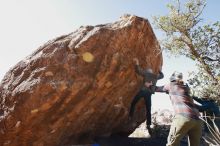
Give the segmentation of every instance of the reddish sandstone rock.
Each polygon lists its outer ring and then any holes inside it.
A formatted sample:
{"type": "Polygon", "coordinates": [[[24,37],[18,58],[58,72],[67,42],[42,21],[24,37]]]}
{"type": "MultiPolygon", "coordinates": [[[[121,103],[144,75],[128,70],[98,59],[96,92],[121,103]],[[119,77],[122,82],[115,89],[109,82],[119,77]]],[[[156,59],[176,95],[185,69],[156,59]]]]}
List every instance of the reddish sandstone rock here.
{"type": "Polygon", "coordinates": [[[141,84],[142,79],[135,74],[132,58],[138,57],[142,66],[148,66],[152,68],[154,72],[158,72],[162,64],[162,56],[159,44],[148,21],[140,17],[125,15],[119,21],[109,24],[81,27],[74,32],[57,38],[49,42],[42,46],[25,59],[21,61],[6,74],[0,85],[0,145],[15,146],[58,146],[70,143],[78,144],[76,143],[88,142],[95,137],[100,136],[109,136],[119,133],[123,133],[127,134],[133,131],[139,124],[145,120],[145,113],[143,103],[139,103],[136,110],[136,114],[133,121],[128,121],[128,112],[131,100],[138,90],[141,84]]]}

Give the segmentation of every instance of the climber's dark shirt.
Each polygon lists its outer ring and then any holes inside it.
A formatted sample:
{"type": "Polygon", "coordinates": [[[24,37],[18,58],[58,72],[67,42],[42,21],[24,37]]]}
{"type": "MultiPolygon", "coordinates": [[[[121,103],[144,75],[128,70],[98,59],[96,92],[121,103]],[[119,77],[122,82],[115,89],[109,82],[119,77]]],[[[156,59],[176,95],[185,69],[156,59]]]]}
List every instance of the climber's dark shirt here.
{"type": "Polygon", "coordinates": [[[164,76],[162,72],[160,70],[159,74],[155,74],[148,71],[148,69],[145,69],[145,70],[140,67],[139,65],[135,65],[135,71],[140,75],[143,77],[143,83],[141,89],[142,90],[146,90],[152,93],[156,92],[155,91],[155,86],[157,82],[157,80],[162,79],[164,76]],[[152,82],[153,86],[152,86],[149,88],[145,86],[146,81],[147,82],[149,83],[152,82]]]}

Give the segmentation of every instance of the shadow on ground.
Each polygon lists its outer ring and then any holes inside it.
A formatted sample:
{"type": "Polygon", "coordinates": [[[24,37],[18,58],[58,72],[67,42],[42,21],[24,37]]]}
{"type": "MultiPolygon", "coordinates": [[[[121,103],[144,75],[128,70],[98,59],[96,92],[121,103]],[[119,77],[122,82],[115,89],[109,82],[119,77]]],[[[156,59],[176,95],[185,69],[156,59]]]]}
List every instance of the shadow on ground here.
{"type": "Polygon", "coordinates": [[[122,138],[116,137],[118,138],[102,138],[97,140],[97,143],[101,146],[164,146],[166,145],[166,141],[165,137],[164,139],[159,139],[159,140],[155,138],[128,138],[130,137],[124,138],[126,137],[122,138]]]}
{"type": "MultiPolygon", "coordinates": [[[[166,138],[142,138],[120,137],[113,137],[109,138],[98,138],[94,144],[77,145],[68,145],[71,146],[166,146],[166,138]]],[[[182,141],[180,146],[188,146],[187,143],[183,142],[182,141]]]]}

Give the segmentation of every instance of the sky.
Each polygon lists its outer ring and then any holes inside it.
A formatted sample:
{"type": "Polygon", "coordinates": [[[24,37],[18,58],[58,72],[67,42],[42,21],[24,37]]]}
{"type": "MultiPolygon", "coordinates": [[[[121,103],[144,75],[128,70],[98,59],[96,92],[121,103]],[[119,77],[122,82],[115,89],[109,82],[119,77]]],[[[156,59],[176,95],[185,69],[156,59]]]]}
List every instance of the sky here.
{"type": "MultiPolygon", "coordinates": [[[[152,16],[163,15],[169,13],[165,5],[172,0],[92,0],[20,0],[0,0],[0,81],[8,70],[21,60],[30,54],[39,47],[48,41],[64,34],[68,34],[81,26],[103,24],[116,21],[124,14],[130,14],[140,16],[148,19],[152,25],[152,16]]],[[[166,77],[157,84],[161,85],[167,82],[171,73],[176,70],[183,72],[187,76],[187,72],[190,71],[195,70],[195,63],[188,59],[183,57],[168,57],[164,51],[163,54],[164,60],[163,71],[166,77]]],[[[220,19],[220,0],[209,0],[203,14],[204,22],[214,22],[220,19]]],[[[155,94],[153,97],[153,107],[170,108],[170,102],[167,96],[163,96],[159,94],[155,94]],[[164,100],[163,104],[160,102],[162,97],[164,100]]],[[[154,31],[158,40],[162,38],[162,33],[153,26],[154,31]]]]}

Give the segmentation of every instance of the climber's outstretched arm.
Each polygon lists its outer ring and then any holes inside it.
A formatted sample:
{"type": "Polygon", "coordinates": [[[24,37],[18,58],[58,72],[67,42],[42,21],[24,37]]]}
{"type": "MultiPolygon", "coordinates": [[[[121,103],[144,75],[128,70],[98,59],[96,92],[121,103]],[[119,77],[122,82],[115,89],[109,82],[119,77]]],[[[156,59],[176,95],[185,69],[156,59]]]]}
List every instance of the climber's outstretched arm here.
{"type": "Polygon", "coordinates": [[[155,91],[156,92],[169,93],[169,85],[166,85],[162,86],[156,86],[155,91]]]}

